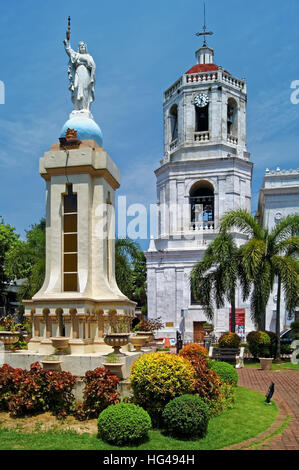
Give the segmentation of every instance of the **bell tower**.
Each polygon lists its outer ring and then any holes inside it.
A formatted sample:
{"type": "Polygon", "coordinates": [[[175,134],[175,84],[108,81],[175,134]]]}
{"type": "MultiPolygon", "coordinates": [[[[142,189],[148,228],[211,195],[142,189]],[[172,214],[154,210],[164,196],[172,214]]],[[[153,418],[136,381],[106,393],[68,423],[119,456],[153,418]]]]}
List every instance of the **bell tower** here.
{"type": "MultiPolygon", "coordinates": [[[[164,151],[159,168],[155,171],[156,177],[158,214],[156,239],[152,239],[147,253],[148,289],[153,295],[149,296],[148,313],[150,317],[162,316],[163,321],[168,325],[168,336],[173,337],[182,324],[182,311],[184,311],[184,333],[187,340],[195,341],[195,332],[194,323],[207,321],[199,302],[195,302],[192,298],[189,279],[193,264],[202,258],[208,245],[218,234],[220,220],[227,211],[241,209],[251,211],[251,190],[252,164],[246,146],[246,104],[247,100],[246,81],[234,76],[228,71],[214,62],[214,50],[206,44],[206,36],[214,33],[207,32],[205,24],[203,30],[196,35],[204,37],[203,44],[195,53],[196,63],[174,82],[164,93],[163,111],[164,119],[164,151]]],[[[216,331],[229,331],[229,307],[217,312],[214,319],[216,331]]],[[[243,242],[241,235],[233,234],[239,243],[243,242]]],[[[243,307],[240,299],[238,306],[243,307]]]]}

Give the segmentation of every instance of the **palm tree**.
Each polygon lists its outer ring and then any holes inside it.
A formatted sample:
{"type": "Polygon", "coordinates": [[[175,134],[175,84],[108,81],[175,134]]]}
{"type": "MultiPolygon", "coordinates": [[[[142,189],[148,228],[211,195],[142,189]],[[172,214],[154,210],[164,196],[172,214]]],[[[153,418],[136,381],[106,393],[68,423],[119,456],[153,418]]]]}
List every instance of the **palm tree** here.
{"type": "Polygon", "coordinates": [[[276,325],[277,345],[276,358],[280,357],[280,309],[281,287],[284,291],[287,311],[293,311],[298,301],[298,285],[299,263],[295,256],[299,251],[299,239],[296,235],[299,231],[299,215],[289,216],[284,219],[271,231],[261,227],[256,219],[246,211],[240,210],[227,213],[222,219],[219,233],[225,233],[234,227],[251,237],[241,248],[242,265],[247,278],[253,285],[251,297],[251,315],[260,330],[265,330],[266,307],[277,276],[278,281],[277,288],[277,302],[276,325]]]}
{"type": "Polygon", "coordinates": [[[244,301],[249,294],[249,285],[242,266],[240,262],[240,252],[231,235],[227,233],[222,233],[209,245],[205,253],[203,260],[196,263],[192,269],[191,278],[191,287],[194,297],[199,300],[209,320],[213,320],[214,312],[213,308],[215,303],[217,308],[224,308],[226,298],[230,302],[231,308],[231,331],[235,333],[235,320],[236,310],[235,299],[238,280],[240,280],[242,287],[244,301]]]}
{"type": "Polygon", "coordinates": [[[115,243],[115,273],[117,285],[124,294],[132,300],[136,301],[143,309],[147,302],[146,289],[146,260],[143,252],[140,248],[139,244],[131,239],[127,238],[122,239],[117,239],[115,243]]]}

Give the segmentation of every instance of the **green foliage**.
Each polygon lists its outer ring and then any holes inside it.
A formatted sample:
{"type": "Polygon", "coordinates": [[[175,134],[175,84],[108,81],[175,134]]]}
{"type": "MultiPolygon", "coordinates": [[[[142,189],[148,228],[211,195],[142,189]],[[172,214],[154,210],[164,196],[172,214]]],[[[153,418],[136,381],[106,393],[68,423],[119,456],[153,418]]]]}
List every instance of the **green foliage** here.
{"type": "MultiPolygon", "coordinates": [[[[267,330],[267,331],[264,332],[267,333],[270,338],[269,353],[271,355],[269,356],[274,358],[276,356],[277,344],[277,337],[276,333],[267,330]]],[[[281,347],[281,351],[282,353],[282,349],[281,347]]]]}
{"type": "Polygon", "coordinates": [[[107,363],[119,363],[120,361],[120,360],[119,356],[114,353],[111,353],[106,356],[105,361],[107,363]]]}
{"type": "Polygon", "coordinates": [[[205,401],[209,407],[210,417],[214,417],[220,415],[225,411],[232,408],[235,402],[235,397],[237,388],[225,382],[221,382],[219,389],[219,395],[216,399],[210,400],[205,401]]]}
{"type": "Polygon", "coordinates": [[[281,346],[281,354],[284,355],[291,355],[294,349],[292,348],[290,344],[286,344],[282,343],[281,346]]]}
{"type": "Polygon", "coordinates": [[[241,339],[236,333],[228,332],[226,333],[224,333],[219,339],[218,344],[220,348],[238,348],[240,344],[241,340],[241,339]]]}
{"type": "Polygon", "coordinates": [[[9,224],[5,224],[2,218],[0,216],[0,306],[7,305],[7,298],[6,287],[9,282],[15,278],[5,271],[5,259],[7,252],[20,242],[18,239],[20,237],[15,232],[15,228],[10,226],[9,224]]]}
{"type": "Polygon", "coordinates": [[[294,340],[299,339],[299,322],[297,321],[293,321],[295,322],[292,322],[290,326],[291,328],[291,335],[293,339],[294,340]]]}
{"type": "Polygon", "coordinates": [[[202,399],[195,395],[185,394],[170,401],[166,406],[162,414],[165,431],[169,434],[177,437],[192,438],[190,437],[199,438],[203,438],[207,433],[209,418],[209,409],[206,403],[202,399]]]}
{"type": "Polygon", "coordinates": [[[99,416],[97,424],[98,424],[98,437],[109,443],[117,445],[122,445],[128,443],[135,442],[135,443],[145,438],[151,428],[151,420],[149,414],[141,407],[132,403],[120,403],[118,404],[112,405],[105,409],[99,416]]]}
{"type": "Polygon", "coordinates": [[[160,353],[151,353],[142,355],[132,364],[130,380],[135,402],[147,410],[155,424],[158,424],[165,406],[171,399],[186,393],[190,393],[194,391],[194,370],[190,362],[185,358],[172,354],[166,354],[162,352],[160,353]]]}
{"type": "Polygon", "coordinates": [[[13,279],[26,279],[18,291],[18,300],[20,303],[20,312],[24,311],[21,302],[24,299],[31,299],[34,294],[40,289],[43,283],[45,274],[45,221],[43,218],[39,224],[30,225],[31,227],[26,233],[26,241],[22,241],[18,240],[17,243],[13,244],[7,252],[5,258],[5,271],[8,276],[13,279]]]}
{"type": "Polygon", "coordinates": [[[247,341],[249,346],[249,350],[251,354],[252,354],[254,358],[265,357],[269,357],[270,353],[270,347],[271,341],[269,336],[266,332],[260,331],[251,331],[247,336],[247,341]]]}
{"type": "Polygon", "coordinates": [[[145,307],[147,303],[146,288],[146,260],[143,252],[138,244],[134,241],[128,238],[124,239],[117,239],[115,243],[115,272],[117,285],[124,294],[129,298],[137,302],[140,307],[145,307]]]}
{"type": "Polygon", "coordinates": [[[196,263],[192,270],[190,282],[192,291],[195,298],[199,300],[209,320],[212,320],[214,316],[214,304],[219,308],[223,308],[226,300],[231,303],[232,316],[232,320],[235,318],[233,312],[235,312],[235,297],[236,287],[239,279],[243,289],[244,297],[248,295],[248,285],[246,276],[244,274],[240,260],[240,251],[236,245],[231,235],[227,233],[221,233],[214,241],[210,243],[205,253],[203,260],[196,263]]]}
{"type": "Polygon", "coordinates": [[[209,361],[208,365],[210,369],[214,371],[218,376],[220,378],[221,382],[224,382],[230,385],[236,386],[238,382],[238,374],[235,368],[230,364],[225,362],[219,361],[209,361]]]}
{"type": "MultiPolygon", "coordinates": [[[[299,253],[299,238],[297,235],[299,231],[299,215],[288,216],[284,219],[270,232],[259,225],[258,221],[248,212],[241,210],[227,212],[221,220],[220,233],[226,233],[234,227],[237,228],[250,237],[248,242],[243,245],[240,250],[241,258],[241,264],[247,280],[247,284],[251,284],[253,287],[250,301],[252,318],[260,330],[265,330],[265,313],[270,294],[273,289],[275,276],[282,282],[278,284],[277,298],[280,297],[281,284],[284,291],[286,302],[286,307],[289,312],[293,311],[298,303],[299,281],[299,263],[295,255],[299,253]]],[[[277,346],[277,355],[279,358],[280,348],[279,331],[275,331],[278,339],[277,346]]],[[[279,330],[279,321],[277,321],[277,330],[279,330]]],[[[279,318],[279,304],[277,309],[279,318]]]]}

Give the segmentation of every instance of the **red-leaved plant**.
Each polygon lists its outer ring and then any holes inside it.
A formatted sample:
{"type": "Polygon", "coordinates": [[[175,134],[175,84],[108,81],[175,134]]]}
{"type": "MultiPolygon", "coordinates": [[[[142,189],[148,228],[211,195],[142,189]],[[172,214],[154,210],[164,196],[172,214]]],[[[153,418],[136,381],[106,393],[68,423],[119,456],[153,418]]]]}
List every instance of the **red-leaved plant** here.
{"type": "Polygon", "coordinates": [[[15,369],[5,364],[0,369],[0,409],[5,410],[9,410],[11,416],[15,417],[50,411],[58,417],[63,417],[68,414],[74,401],[74,397],[72,390],[76,382],[76,378],[68,372],[59,372],[43,370],[38,362],[31,365],[30,370],[15,369]]]}
{"type": "Polygon", "coordinates": [[[118,403],[121,399],[117,390],[117,386],[120,380],[118,377],[112,375],[104,368],[95,368],[97,369],[87,371],[84,378],[85,386],[83,394],[83,403],[78,404],[77,406],[73,408],[73,413],[78,420],[83,420],[87,419],[98,418],[100,412],[110,405],[118,403]]]}

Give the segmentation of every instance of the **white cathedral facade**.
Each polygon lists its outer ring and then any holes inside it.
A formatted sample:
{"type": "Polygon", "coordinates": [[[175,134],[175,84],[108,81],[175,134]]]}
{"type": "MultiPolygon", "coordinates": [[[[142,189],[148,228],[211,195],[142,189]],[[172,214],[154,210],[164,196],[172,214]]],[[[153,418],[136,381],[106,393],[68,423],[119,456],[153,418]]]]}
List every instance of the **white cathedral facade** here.
{"type": "MultiPolygon", "coordinates": [[[[176,330],[183,333],[184,341],[202,341],[204,333],[203,326],[207,319],[202,307],[192,296],[190,284],[190,276],[192,268],[196,262],[202,259],[209,243],[218,235],[220,220],[227,211],[242,209],[251,212],[251,188],[253,164],[246,146],[246,80],[235,77],[214,62],[214,51],[205,44],[195,52],[197,63],[175,82],[164,94],[164,153],[160,166],[155,172],[156,178],[158,213],[156,238],[151,240],[146,256],[147,262],[148,318],[162,317],[165,326],[163,337],[176,338],[176,330]]],[[[255,328],[251,320],[249,302],[243,303],[240,288],[236,296],[236,330],[242,337],[255,328]]],[[[215,309],[214,323],[214,333],[218,336],[229,329],[230,305],[222,309],[215,309]]],[[[244,235],[237,231],[232,234],[239,247],[246,240],[244,235]]],[[[272,318],[267,321],[266,327],[270,326],[272,318]]],[[[282,317],[282,327],[286,320],[282,317]]]]}

